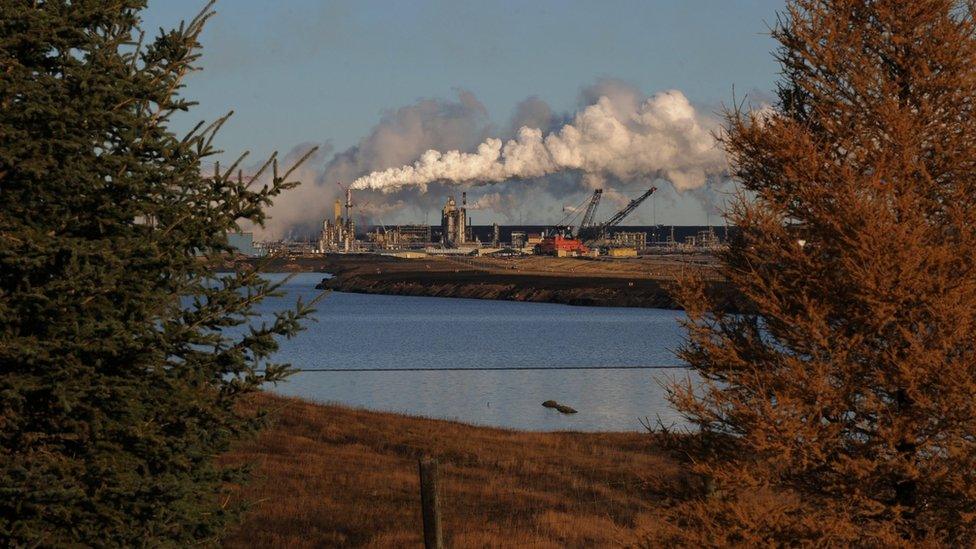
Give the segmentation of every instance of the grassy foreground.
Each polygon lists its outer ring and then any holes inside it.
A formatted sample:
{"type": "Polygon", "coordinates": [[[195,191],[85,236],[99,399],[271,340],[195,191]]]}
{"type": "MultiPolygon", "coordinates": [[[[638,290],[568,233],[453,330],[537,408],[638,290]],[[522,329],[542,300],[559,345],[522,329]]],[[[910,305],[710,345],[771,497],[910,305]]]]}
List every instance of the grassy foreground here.
{"type": "Polygon", "coordinates": [[[652,436],[640,433],[530,433],[472,426],[453,422],[360,410],[262,394],[255,397],[260,406],[275,409],[275,424],[254,440],[245,442],[224,458],[227,463],[253,462],[255,478],[235,495],[253,503],[251,511],[226,542],[227,547],[416,546],[422,543],[417,459],[424,452],[439,459],[445,542],[450,546],[524,546],[545,547],[631,545],[656,525],[655,507],[664,505],[679,468],[654,448],[652,436]]]}

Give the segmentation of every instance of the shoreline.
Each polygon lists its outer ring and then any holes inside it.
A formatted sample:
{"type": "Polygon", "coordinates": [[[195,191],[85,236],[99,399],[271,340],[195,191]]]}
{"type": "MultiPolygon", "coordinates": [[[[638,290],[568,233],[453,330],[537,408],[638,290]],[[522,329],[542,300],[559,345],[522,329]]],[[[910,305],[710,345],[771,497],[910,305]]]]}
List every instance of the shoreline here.
{"type": "Polygon", "coordinates": [[[684,271],[697,269],[707,277],[707,290],[724,311],[742,310],[741,301],[726,284],[714,275],[714,264],[708,256],[686,257],[651,256],[629,260],[604,260],[531,256],[519,258],[428,257],[420,259],[404,259],[388,256],[360,254],[328,254],[314,257],[237,260],[234,267],[259,268],[268,272],[319,272],[332,274],[332,278],[323,279],[317,288],[353,293],[478,299],[550,303],[580,306],[653,308],[681,310],[668,289],[684,271]]]}
{"type": "Polygon", "coordinates": [[[316,288],[354,293],[474,299],[548,303],[583,306],[656,308],[663,309],[679,309],[661,281],[609,278],[600,280],[532,275],[484,275],[477,273],[435,273],[427,274],[399,273],[394,275],[342,274],[324,280],[316,288]]]}

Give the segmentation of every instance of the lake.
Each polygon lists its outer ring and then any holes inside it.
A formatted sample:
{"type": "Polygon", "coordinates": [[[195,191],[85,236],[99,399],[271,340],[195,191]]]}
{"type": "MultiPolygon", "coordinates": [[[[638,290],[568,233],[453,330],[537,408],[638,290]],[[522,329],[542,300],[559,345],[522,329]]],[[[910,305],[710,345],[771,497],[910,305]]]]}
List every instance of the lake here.
{"type": "MultiPolygon", "coordinates": [[[[642,430],[639,418],[660,418],[666,423],[681,421],[666,403],[661,383],[690,374],[672,352],[681,342],[680,311],[652,309],[581,307],[553,304],[443,298],[350,294],[335,292],[320,302],[307,329],[292,340],[283,341],[276,359],[302,369],[337,369],[345,371],[299,372],[271,390],[285,395],[364,408],[463,421],[474,424],[540,431],[564,430],[601,431],[642,430]],[[580,411],[569,416],[540,406],[550,398],[580,411]],[[655,369],[605,369],[641,366],[655,369]]],[[[258,309],[265,314],[292,306],[297,298],[310,299],[321,293],[313,287],[324,277],[319,273],[300,273],[285,284],[286,296],[265,300],[258,309]]],[[[288,275],[268,274],[273,281],[288,275]]]]}

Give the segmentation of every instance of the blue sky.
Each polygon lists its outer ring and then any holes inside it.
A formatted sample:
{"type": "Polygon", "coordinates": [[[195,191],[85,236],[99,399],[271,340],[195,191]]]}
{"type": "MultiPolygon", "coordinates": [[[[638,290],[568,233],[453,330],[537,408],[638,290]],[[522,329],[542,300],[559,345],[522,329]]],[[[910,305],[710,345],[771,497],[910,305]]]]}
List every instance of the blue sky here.
{"type": "MultiPolygon", "coordinates": [[[[413,103],[420,98],[455,98],[457,87],[472,92],[486,108],[491,121],[503,127],[520,101],[536,95],[557,111],[575,111],[581,88],[603,78],[622,79],[648,93],[675,88],[708,110],[732,98],[732,88],[758,96],[771,92],[778,70],[770,54],[774,45],[767,30],[783,0],[701,0],[474,2],[456,0],[381,2],[363,0],[332,2],[305,0],[221,0],[216,5],[217,14],[203,34],[203,71],[190,76],[185,94],[202,104],[187,118],[177,120],[177,127],[187,127],[198,119],[211,119],[233,108],[236,113],[219,140],[228,151],[248,149],[259,155],[278,149],[286,151],[298,143],[331,141],[336,150],[343,150],[367,134],[385,111],[413,103]]],[[[173,25],[196,14],[203,0],[151,0],[144,16],[147,30],[173,25]]]]}

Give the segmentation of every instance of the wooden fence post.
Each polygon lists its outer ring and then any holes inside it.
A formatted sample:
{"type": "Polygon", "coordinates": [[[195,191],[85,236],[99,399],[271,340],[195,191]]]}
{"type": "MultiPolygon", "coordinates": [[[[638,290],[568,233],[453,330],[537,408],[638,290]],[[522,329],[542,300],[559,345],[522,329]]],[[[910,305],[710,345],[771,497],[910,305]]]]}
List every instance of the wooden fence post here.
{"type": "Polygon", "coordinates": [[[443,549],[443,543],[442,530],[440,516],[440,504],[437,477],[437,460],[424,455],[419,461],[419,469],[421,493],[421,499],[425,549],[443,549]]]}

